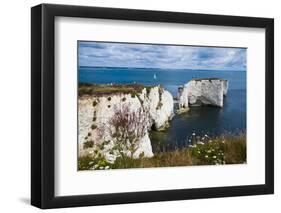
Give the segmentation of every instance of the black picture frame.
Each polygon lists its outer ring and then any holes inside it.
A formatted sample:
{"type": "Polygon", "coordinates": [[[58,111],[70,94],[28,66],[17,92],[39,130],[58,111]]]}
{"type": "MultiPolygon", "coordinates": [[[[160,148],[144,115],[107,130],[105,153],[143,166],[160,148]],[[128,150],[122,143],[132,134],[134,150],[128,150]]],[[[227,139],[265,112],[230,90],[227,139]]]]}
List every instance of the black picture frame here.
{"type": "Polygon", "coordinates": [[[220,197],[270,194],[274,193],[274,20],[270,18],[264,18],[233,16],[155,11],[107,8],[97,7],[74,6],[46,4],[42,4],[31,8],[31,204],[37,207],[45,209],[50,208],[70,207],[113,204],[162,201],[204,198],[215,198],[220,197]],[[54,159],[55,147],[55,107],[54,62],[55,58],[54,33],[54,25],[55,17],[68,17],[93,18],[137,21],[190,24],[245,27],[258,28],[264,28],[266,33],[265,63],[265,81],[266,99],[265,113],[266,117],[265,140],[265,184],[257,185],[235,186],[231,186],[208,188],[186,189],[122,193],[102,194],[63,196],[57,197],[54,195],[55,183],[54,159]]]}

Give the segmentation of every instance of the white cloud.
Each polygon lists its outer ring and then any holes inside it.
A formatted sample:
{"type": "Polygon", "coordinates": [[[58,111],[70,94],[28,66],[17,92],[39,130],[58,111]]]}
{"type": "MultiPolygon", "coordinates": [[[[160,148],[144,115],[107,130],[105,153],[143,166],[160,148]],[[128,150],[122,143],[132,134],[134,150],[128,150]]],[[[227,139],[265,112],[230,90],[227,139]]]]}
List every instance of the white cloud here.
{"type": "Polygon", "coordinates": [[[121,43],[82,42],[79,42],[79,66],[94,66],[137,67],[149,68],[147,67],[159,68],[192,69],[211,69],[234,70],[246,70],[246,49],[238,48],[203,47],[187,46],[163,45],[135,44],[121,43]]]}

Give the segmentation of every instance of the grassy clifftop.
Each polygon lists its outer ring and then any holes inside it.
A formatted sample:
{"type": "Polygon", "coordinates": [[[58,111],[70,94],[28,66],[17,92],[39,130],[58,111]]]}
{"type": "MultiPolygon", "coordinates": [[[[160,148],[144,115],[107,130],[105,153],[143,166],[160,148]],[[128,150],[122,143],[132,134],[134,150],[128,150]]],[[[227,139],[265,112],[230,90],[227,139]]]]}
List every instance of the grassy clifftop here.
{"type": "Polygon", "coordinates": [[[79,84],[78,93],[80,97],[86,95],[93,95],[98,96],[114,94],[121,94],[119,93],[126,94],[130,94],[141,93],[144,88],[150,89],[150,88],[154,86],[147,86],[139,84],[95,84],[81,83],[79,84]]]}
{"type": "Polygon", "coordinates": [[[190,81],[194,80],[192,81],[198,81],[207,80],[212,81],[213,80],[226,81],[225,79],[221,78],[216,78],[212,77],[214,78],[194,78],[190,81]]]}

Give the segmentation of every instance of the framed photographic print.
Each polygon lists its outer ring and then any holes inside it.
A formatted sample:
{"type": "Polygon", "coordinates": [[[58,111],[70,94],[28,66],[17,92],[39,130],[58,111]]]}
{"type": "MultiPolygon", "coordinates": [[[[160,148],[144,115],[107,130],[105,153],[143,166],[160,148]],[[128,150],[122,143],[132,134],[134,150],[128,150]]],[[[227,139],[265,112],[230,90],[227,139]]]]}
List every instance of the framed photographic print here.
{"type": "Polygon", "coordinates": [[[31,8],[31,29],[32,48],[31,78],[32,85],[31,196],[32,205],[42,208],[50,208],[175,200],[265,194],[271,194],[274,190],[274,20],[269,18],[246,17],[108,8],[43,4],[31,8]]]}

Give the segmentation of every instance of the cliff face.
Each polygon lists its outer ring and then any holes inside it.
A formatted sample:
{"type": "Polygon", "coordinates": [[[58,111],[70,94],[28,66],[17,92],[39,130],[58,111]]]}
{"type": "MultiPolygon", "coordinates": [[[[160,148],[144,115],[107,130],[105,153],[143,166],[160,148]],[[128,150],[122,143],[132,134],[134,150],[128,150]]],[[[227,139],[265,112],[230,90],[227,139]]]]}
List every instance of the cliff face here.
{"type": "Polygon", "coordinates": [[[187,85],[182,86],[184,87],[179,87],[178,92],[178,102],[180,110],[182,108],[188,108],[189,104],[188,103],[188,90],[187,85]]]}
{"type": "MultiPolygon", "coordinates": [[[[141,154],[147,157],[152,157],[153,155],[151,144],[148,133],[151,127],[159,130],[166,127],[173,114],[173,98],[171,94],[159,86],[154,87],[144,88],[136,93],[117,92],[110,94],[97,94],[86,95],[79,97],[79,104],[78,108],[79,112],[79,157],[92,152],[92,148],[85,148],[84,144],[88,141],[92,142],[94,144],[99,144],[105,141],[110,142],[103,148],[102,152],[108,161],[114,161],[116,157],[115,153],[110,152],[110,148],[114,146],[115,141],[110,132],[112,126],[111,122],[117,111],[127,107],[130,112],[136,113],[140,110],[147,113],[149,120],[146,122],[145,131],[141,138],[137,149],[134,153],[134,157],[137,158],[141,154]],[[100,131],[106,127],[107,131],[100,131]]],[[[137,128],[145,128],[143,127],[135,127],[137,132],[137,128]]]]}
{"type": "Polygon", "coordinates": [[[150,89],[149,95],[146,90],[144,93],[145,93],[143,97],[146,97],[147,95],[148,94],[148,97],[143,99],[144,101],[144,105],[148,107],[150,116],[151,116],[152,120],[152,124],[156,130],[159,130],[164,129],[169,125],[168,121],[173,117],[173,104],[174,106],[172,94],[160,87],[158,86],[150,89]]]}
{"type": "Polygon", "coordinates": [[[223,107],[223,97],[227,94],[228,86],[228,81],[223,79],[213,78],[208,78],[204,79],[194,79],[190,81],[181,88],[179,90],[179,106],[180,108],[184,106],[193,106],[210,105],[214,106],[223,107]]]}
{"type": "Polygon", "coordinates": [[[226,80],[222,80],[223,84],[223,95],[226,96],[228,91],[228,81],[226,80]]]}

